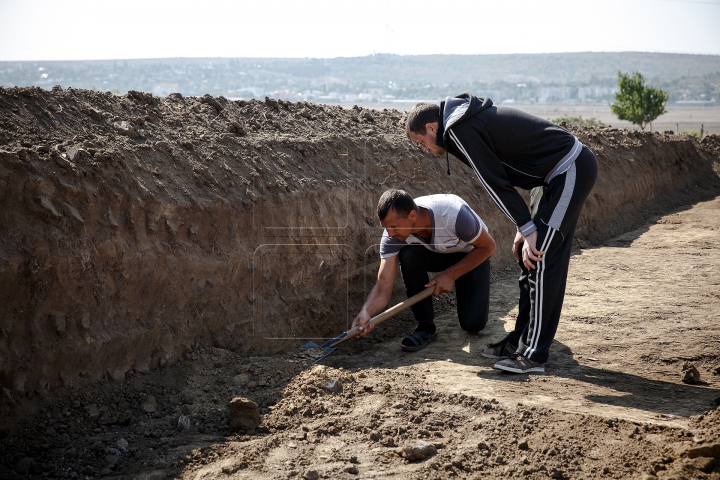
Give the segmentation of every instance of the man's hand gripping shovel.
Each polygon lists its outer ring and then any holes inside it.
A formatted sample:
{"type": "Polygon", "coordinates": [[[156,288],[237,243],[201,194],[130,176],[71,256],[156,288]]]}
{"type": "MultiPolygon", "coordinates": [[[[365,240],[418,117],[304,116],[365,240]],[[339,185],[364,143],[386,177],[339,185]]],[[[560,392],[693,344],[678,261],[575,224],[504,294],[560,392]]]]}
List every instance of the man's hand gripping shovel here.
{"type": "MultiPolygon", "coordinates": [[[[402,311],[408,308],[433,294],[435,290],[434,285],[427,288],[419,293],[373,317],[368,321],[367,326],[375,326],[402,311]]],[[[358,335],[359,331],[359,327],[355,327],[326,342],[321,345],[318,345],[311,341],[304,344],[302,348],[322,348],[326,351],[322,356],[315,360],[313,364],[321,360],[336,350],[338,345],[343,342],[358,335]]]]}

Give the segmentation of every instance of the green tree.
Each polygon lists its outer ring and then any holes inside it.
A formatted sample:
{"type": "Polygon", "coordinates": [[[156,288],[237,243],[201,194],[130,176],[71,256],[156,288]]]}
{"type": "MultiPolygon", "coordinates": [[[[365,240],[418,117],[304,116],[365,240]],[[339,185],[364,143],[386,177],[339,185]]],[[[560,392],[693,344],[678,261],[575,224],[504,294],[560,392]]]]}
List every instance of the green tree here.
{"type": "Polygon", "coordinates": [[[669,98],[668,94],[662,90],[645,85],[645,79],[637,70],[631,76],[618,71],[618,81],[619,91],[615,95],[616,102],[611,105],[611,112],[621,120],[626,120],[639,126],[643,131],[647,124],[666,112],[665,107],[669,98]]]}

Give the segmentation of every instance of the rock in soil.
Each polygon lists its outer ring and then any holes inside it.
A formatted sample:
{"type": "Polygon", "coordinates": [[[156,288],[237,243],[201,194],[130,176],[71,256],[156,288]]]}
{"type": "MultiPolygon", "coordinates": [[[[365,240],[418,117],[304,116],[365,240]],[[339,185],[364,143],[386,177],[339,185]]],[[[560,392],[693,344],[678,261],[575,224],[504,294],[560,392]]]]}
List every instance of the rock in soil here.
{"type": "Polygon", "coordinates": [[[253,401],[243,397],[237,397],[232,399],[228,407],[227,417],[227,421],[230,427],[234,430],[242,429],[247,431],[254,430],[260,425],[260,411],[258,405],[253,401]]]}

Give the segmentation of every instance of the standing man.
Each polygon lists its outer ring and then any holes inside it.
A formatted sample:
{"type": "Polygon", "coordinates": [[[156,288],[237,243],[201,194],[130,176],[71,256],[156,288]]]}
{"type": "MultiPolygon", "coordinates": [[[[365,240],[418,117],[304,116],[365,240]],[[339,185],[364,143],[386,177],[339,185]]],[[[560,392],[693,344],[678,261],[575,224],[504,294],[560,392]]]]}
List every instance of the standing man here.
{"type": "Polygon", "coordinates": [[[521,267],[519,311],[514,330],[502,340],[483,349],[482,356],[500,359],[493,367],[514,373],[543,372],[549,355],[549,349],[556,332],[563,302],[573,238],[581,209],[597,178],[598,167],[595,155],[568,131],[543,119],[512,108],[494,106],[490,99],[464,94],[455,97],[449,97],[439,105],[419,102],[409,113],[406,124],[406,132],[411,141],[438,155],[451,153],[473,170],[497,206],[518,227],[512,249],[521,267]],[[530,209],[514,187],[531,190],[530,209]]]}
{"type": "MultiPolygon", "coordinates": [[[[413,199],[406,191],[391,189],[383,193],[378,203],[377,212],[381,225],[385,228],[380,245],[380,265],[376,283],[370,292],[360,312],[352,323],[352,327],[358,326],[360,331],[358,338],[372,332],[373,326],[365,326],[371,317],[382,311],[390,299],[399,263],[409,298],[430,286],[435,285],[435,296],[451,291],[455,283],[459,323],[464,330],[474,334],[483,329],[487,322],[489,309],[490,257],[495,249],[495,244],[482,220],[460,197],[448,194],[429,195],[413,199]],[[428,272],[441,272],[429,281],[428,272]]],[[[418,323],[417,328],[402,341],[401,350],[411,352],[420,350],[437,337],[431,297],[427,297],[413,306],[412,311],[418,323]]]]}

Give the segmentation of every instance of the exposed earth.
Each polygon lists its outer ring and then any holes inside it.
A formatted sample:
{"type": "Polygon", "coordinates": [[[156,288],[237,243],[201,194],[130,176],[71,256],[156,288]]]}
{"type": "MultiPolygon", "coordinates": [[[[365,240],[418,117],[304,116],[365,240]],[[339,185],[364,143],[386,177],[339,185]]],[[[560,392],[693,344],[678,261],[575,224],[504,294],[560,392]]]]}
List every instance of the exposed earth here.
{"type": "Polygon", "coordinates": [[[512,327],[515,301],[513,278],[501,278],[493,284],[491,322],[481,335],[468,335],[460,330],[454,313],[439,317],[440,338],[416,355],[399,351],[400,336],[390,336],[380,324],[374,338],[353,341],[313,366],[314,349],[299,349],[286,355],[245,358],[224,349],[201,347],[159,370],[125,379],[58,388],[46,397],[39,412],[2,441],[2,466],[8,478],[47,476],[54,478],[446,478],[454,475],[460,478],[720,478],[720,408],[720,301],[718,199],[676,211],[594,248],[582,249],[572,258],[566,308],[546,374],[516,376],[491,369],[492,361],[478,356],[479,348],[512,327]],[[241,395],[261,405],[261,423],[250,432],[232,431],[225,421],[229,401],[241,395]],[[689,363],[698,368],[700,382],[683,384],[683,367],[689,363]],[[332,380],[339,382],[340,392],[329,391],[332,380]],[[177,421],[189,417],[187,428],[177,421]]]}
{"type": "MultiPolygon", "coordinates": [[[[300,348],[306,337],[339,335],[347,323],[327,322],[314,333],[312,321],[342,312],[333,275],[341,276],[350,293],[348,312],[360,303],[377,264],[344,252],[322,259],[319,277],[302,274],[303,260],[257,265],[284,298],[245,296],[255,273],[244,260],[265,238],[259,233],[246,244],[236,238],[258,226],[247,219],[276,213],[274,209],[257,209],[251,198],[294,198],[317,229],[336,229],[341,222],[322,218],[346,207],[357,213],[370,205],[379,190],[400,184],[402,171],[391,159],[406,156],[417,190],[451,188],[420,166],[429,160],[402,139],[400,112],[357,111],[271,102],[240,105],[220,99],[156,99],[136,93],[119,99],[94,92],[0,90],[2,233],[0,256],[2,417],[0,436],[0,478],[269,478],[720,478],[720,159],[720,141],[584,128],[574,132],[597,152],[604,175],[589,202],[571,265],[563,315],[546,374],[518,376],[497,371],[478,351],[513,327],[517,297],[515,273],[508,254],[512,233],[471,193],[472,179],[458,184],[498,240],[492,287],[491,321],[480,335],[467,335],[458,327],[451,294],[437,300],[439,339],[417,354],[400,352],[400,340],[414,326],[408,313],[384,322],[368,338],[349,342],[313,366],[318,351],[300,348]],[[316,198],[336,187],[318,190],[317,179],[354,182],[354,175],[336,175],[324,149],[333,142],[357,153],[359,187],[371,185],[361,174],[385,181],[345,204],[325,205],[316,198]],[[292,330],[293,337],[266,347],[263,335],[241,336],[265,323],[237,321],[260,297],[270,305],[262,318],[292,330]],[[260,168],[278,184],[242,183],[260,168]],[[83,138],[74,138],[73,121],[81,114],[89,118],[83,138]],[[170,139],[175,122],[186,122],[188,139],[170,139]],[[328,269],[327,258],[344,259],[353,267],[328,269]],[[118,127],[122,110],[143,121],[118,127]],[[283,268],[296,283],[271,280],[283,268]],[[294,149],[292,135],[308,143],[294,149]],[[221,119],[233,128],[218,134],[221,119]],[[189,288],[178,280],[186,276],[195,279],[189,288]],[[222,119],[232,110],[237,126],[222,119]]],[[[378,231],[369,214],[357,228],[375,239],[378,231]]]]}

